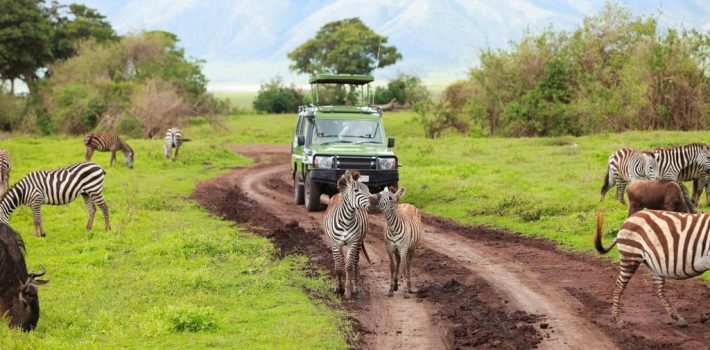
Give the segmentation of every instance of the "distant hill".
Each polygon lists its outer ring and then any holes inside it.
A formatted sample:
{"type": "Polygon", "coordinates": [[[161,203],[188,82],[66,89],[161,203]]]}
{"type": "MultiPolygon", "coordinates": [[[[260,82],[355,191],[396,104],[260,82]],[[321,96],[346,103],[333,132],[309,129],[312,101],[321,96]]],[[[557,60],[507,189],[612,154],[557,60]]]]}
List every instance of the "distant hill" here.
{"type": "MultiPolygon", "coordinates": [[[[550,1],[528,0],[495,1],[477,0],[401,0],[383,1],[361,0],[311,0],[284,2],[275,0],[241,1],[158,0],[154,1],[88,0],[87,5],[98,8],[121,33],[150,29],[163,29],[177,34],[189,55],[207,60],[206,72],[213,88],[237,88],[243,90],[252,90],[260,83],[279,73],[288,81],[305,82],[305,77],[298,78],[288,71],[287,53],[310,37],[324,24],[333,20],[357,16],[376,31],[387,36],[403,53],[404,59],[395,66],[377,74],[378,78],[386,79],[401,71],[422,76],[430,83],[442,83],[465,75],[468,67],[475,65],[478,51],[487,47],[500,48],[517,39],[527,30],[535,32],[551,24],[558,29],[572,29],[580,24],[584,16],[597,13],[604,5],[599,1],[555,0],[550,1]]],[[[710,31],[710,2],[701,0],[681,2],[645,1],[628,1],[629,6],[637,13],[660,13],[661,26],[684,26],[710,31]]]]}

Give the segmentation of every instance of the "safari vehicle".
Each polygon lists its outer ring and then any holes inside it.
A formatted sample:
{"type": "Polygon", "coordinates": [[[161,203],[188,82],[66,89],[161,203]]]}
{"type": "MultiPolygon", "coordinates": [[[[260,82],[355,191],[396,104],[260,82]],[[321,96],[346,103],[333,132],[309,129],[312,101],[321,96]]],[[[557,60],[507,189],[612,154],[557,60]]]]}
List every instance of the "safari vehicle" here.
{"type": "Polygon", "coordinates": [[[372,193],[378,192],[390,185],[398,185],[398,159],[391,150],[394,146],[394,138],[386,139],[382,119],[382,109],[372,106],[370,83],[375,80],[372,76],[343,74],[320,74],[310,79],[313,104],[299,107],[292,143],[291,158],[291,174],[293,179],[295,204],[305,204],[308,211],[316,211],[320,209],[320,194],[332,195],[337,193],[336,184],[338,178],[348,169],[358,169],[361,175],[360,181],[368,186],[372,193]]]}

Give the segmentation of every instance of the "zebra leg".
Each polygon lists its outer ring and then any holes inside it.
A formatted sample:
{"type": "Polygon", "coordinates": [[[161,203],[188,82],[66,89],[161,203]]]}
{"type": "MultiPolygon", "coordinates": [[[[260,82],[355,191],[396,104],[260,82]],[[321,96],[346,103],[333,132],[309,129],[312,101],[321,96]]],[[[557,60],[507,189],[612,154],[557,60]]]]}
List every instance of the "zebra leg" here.
{"type": "Polygon", "coordinates": [[[397,275],[395,259],[397,258],[394,249],[393,245],[389,244],[386,245],[389,258],[390,276],[390,286],[389,290],[387,294],[388,297],[392,297],[393,293],[396,288],[396,273],[397,275]]]}
{"type": "Polygon", "coordinates": [[[93,148],[87,146],[86,149],[86,153],[85,158],[87,162],[91,160],[94,150],[93,148]]]}
{"type": "Polygon", "coordinates": [[[357,256],[359,255],[360,247],[361,243],[355,243],[352,244],[348,250],[345,265],[345,287],[344,298],[349,300],[352,296],[353,286],[353,279],[355,271],[355,266],[357,262],[357,256]]]}
{"type": "MultiPolygon", "coordinates": [[[[90,200],[97,205],[101,210],[104,218],[106,231],[111,231],[110,222],[108,207],[104,199],[101,194],[90,194],[90,200]]],[[[90,209],[90,215],[93,222],[93,216],[90,209]]],[[[94,211],[95,213],[95,208],[94,211]]]]}
{"type": "Polygon", "coordinates": [[[677,320],[676,324],[681,327],[687,327],[688,325],[687,321],[675,310],[668,300],[665,295],[665,287],[666,279],[662,276],[658,276],[654,275],[653,279],[656,286],[656,292],[658,297],[661,301],[664,307],[672,319],[677,320]]]}
{"type": "Polygon", "coordinates": [[[398,291],[398,281],[400,273],[401,258],[400,249],[395,249],[394,253],[395,255],[395,264],[394,285],[394,291],[398,291]]]}
{"type": "Polygon", "coordinates": [[[170,159],[172,155],[172,148],[170,145],[166,144],[164,144],[164,153],[165,159],[170,159]]]}
{"type": "Polygon", "coordinates": [[[95,206],[89,195],[87,194],[82,193],[82,196],[88,209],[89,217],[86,227],[87,230],[91,230],[96,210],[95,206]]]}
{"type": "Polygon", "coordinates": [[[337,285],[333,291],[337,294],[343,292],[342,275],[343,275],[342,266],[342,261],[343,257],[341,249],[337,244],[333,243],[331,249],[333,256],[335,270],[335,274],[337,279],[337,285]]]}
{"type": "Polygon", "coordinates": [[[624,205],[626,205],[625,199],[624,197],[625,191],[627,184],[626,182],[620,179],[619,179],[617,183],[617,197],[620,203],[624,205]]]}
{"type": "MultiPolygon", "coordinates": [[[[353,291],[354,295],[359,293],[359,259],[361,254],[359,254],[359,253],[361,249],[358,249],[358,254],[354,256],[353,278],[353,291]]],[[[361,247],[364,243],[364,242],[360,244],[361,247]]]]}
{"type": "Polygon", "coordinates": [[[411,260],[411,250],[407,247],[402,247],[401,260],[402,268],[401,268],[404,285],[404,298],[409,300],[410,296],[410,288],[409,263],[411,260]]]}
{"type": "Polygon", "coordinates": [[[116,150],[112,151],[110,162],[110,166],[111,168],[116,160],[116,151],[114,151],[116,150]]]}
{"type": "Polygon", "coordinates": [[[180,146],[178,144],[175,149],[175,154],[173,160],[177,160],[178,158],[178,154],[180,146]]]}
{"type": "Polygon", "coordinates": [[[620,299],[628,283],[640,264],[640,261],[636,260],[625,259],[622,257],[620,265],[620,271],[613,294],[612,309],[612,318],[617,324],[617,328],[624,328],[625,324],[620,318],[620,299]]]}
{"type": "Polygon", "coordinates": [[[43,226],[40,209],[41,207],[41,200],[35,200],[31,203],[32,215],[33,213],[34,232],[35,236],[40,237],[46,236],[43,226]]]}

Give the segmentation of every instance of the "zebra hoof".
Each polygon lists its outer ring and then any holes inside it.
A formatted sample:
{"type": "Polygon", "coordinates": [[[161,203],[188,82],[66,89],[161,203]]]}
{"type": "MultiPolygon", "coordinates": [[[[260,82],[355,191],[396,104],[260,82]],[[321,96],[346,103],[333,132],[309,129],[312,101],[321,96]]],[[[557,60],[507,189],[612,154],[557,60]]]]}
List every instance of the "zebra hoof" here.
{"type": "Polygon", "coordinates": [[[409,292],[405,292],[403,298],[406,299],[410,299],[410,294],[409,292]]]}
{"type": "Polygon", "coordinates": [[[616,325],[618,329],[624,329],[626,326],[625,322],[621,321],[618,321],[616,325]]]}
{"type": "Polygon", "coordinates": [[[710,313],[702,313],[700,317],[700,322],[702,323],[706,323],[709,319],[710,321],[710,313]]]}
{"type": "Polygon", "coordinates": [[[686,320],[682,318],[680,318],[676,323],[678,327],[684,328],[688,327],[688,324],[686,320]]]}

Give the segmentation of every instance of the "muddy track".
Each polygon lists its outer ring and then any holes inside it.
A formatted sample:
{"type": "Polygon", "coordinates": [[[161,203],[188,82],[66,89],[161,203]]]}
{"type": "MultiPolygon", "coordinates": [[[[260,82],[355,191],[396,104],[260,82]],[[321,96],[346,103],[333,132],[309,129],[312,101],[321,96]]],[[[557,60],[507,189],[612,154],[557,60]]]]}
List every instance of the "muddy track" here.
{"type": "MultiPolygon", "coordinates": [[[[610,297],[617,271],[615,264],[591,256],[560,250],[551,242],[486,228],[462,226],[436,217],[425,216],[425,233],[421,246],[415,254],[413,281],[419,290],[418,297],[404,301],[399,294],[390,299],[384,296],[389,280],[388,263],[382,240],[383,218],[379,215],[371,215],[372,228],[365,240],[374,264],[368,265],[361,259],[361,273],[364,278],[364,290],[355,302],[346,303],[361,327],[362,338],[355,346],[366,348],[550,348],[638,349],[665,348],[706,349],[710,343],[710,324],[699,323],[699,313],[706,311],[702,304],[710,295],[707,285],[698,281],[670,282],[669,297],[690,322],[689,329],[680,329],[673,325],[654,295],[650,280],[642,270],[637,275],[625,293],[622,315],[629,325],[628,329],[616,330],[609,317],[610,297]]],[[[267,228],[265,235],[270,236],[284,252],[300,252],[331,271],[332,260],[320,227],[323,213],[307,213],[304,208],[292,205],[292,189],[288,175],[287,147],[255,145],[237,147],[235,151],[255,157],[258,166],[240,170],[199,185],[195,198],[214,213],[239,222],[248,222],[267,228]]]]}

